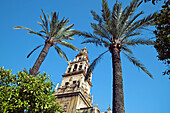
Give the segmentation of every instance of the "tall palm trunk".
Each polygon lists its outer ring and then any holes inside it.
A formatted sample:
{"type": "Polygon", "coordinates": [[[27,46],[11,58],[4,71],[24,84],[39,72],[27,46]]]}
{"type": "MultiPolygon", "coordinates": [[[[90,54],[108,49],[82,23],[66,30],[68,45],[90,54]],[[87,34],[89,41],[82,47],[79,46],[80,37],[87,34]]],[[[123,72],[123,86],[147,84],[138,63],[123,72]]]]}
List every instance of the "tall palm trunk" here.
{"type": "Polygon", "coordinates": [[[120,51],[121,50],[116,47],[114,47],[112,46],[110,51],[112,55],[112,64],[113,68],[112,66],[113,70],[113,99],[112,103],[113,101],[112,108],[112,113],[123,113],[125,112],[124,105],[124,101],[123,86],[122,70],[121,66],[120,51]]]}
{"type": "Polygon", "coordinates": [[[51,44],[48,40],[47,42],[46,40],[45,45],[40,54],[38,57],[38,58],[35,63],[32,69],[30,74],[34,76],[36,76],[37,73],[39,69],[47,54],[50,47],[51,47],[51,44]]]}

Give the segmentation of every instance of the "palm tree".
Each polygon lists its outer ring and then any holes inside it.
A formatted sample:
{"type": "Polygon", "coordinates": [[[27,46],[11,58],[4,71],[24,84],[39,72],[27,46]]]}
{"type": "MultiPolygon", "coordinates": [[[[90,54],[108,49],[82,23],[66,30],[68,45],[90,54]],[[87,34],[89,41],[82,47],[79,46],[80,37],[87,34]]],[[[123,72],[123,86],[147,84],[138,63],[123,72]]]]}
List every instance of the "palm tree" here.
{"type": "Polygon", "coordinates": [[[122,75],[121,60],[120,53],[122,53],[135,65],[141,69],[146,73],[152,78],[154,78],[152,76],[147,70],[142,63],[133,56],[133,52],[128,48],[128,46],[132,46],[132,47],[140,44],[145,45],[153,45],[153,41],[152,41],[148,39],[137,37],[136,36],[142,35],[139,31],[139,30],[146,29],[145,27],[149,26],[153,21],[153,16],[154,18],[155,13],[146,17],[142,19],[138,19],[139,16],[143,14],[143,11],[139,12],[138,14],[134,15],[134,12],[136,9],[143,2],[138,0],[133,0],[130,4],[129,6],[125,7],[125,9],[122,9],[122,4],[117,1],[116,2],[113,7],[112,11],[108,8],[108,4],[106,0],[102,0],[102,16],[99,16],[96,12],[92,10],[91,12],[93,16],[93,19],[97,21],[97,25],[96,23],[91,23],[91,27],[93,28],[93,33],[85,32],[80,32],[79,35],[84,37],[85,40],[81,43],[92,43],[96,45],[97,46],[103,46],[107,48],[107,51],[106,51],[101,54],[93,61],[88,69],[85,79],[86,80],[88,80],[88,78],[96,65],[100,60],[103,55],[107,52],[110,51],[112,57],[113,79],[113,99],[112,112],[115,113],[125,113],[124,106],[123,81],[122,75]]]}
{"type": "Polygon", "coordinates": [[[48,21],[43,9],[42,11],[44,18],[44,20],[42,16],[40,16],[42,23],[38,22],[38,24],[44,29],[38,32],[33,31],[33,30],[26,27],[18,26],[14,27],[14,29],[25,29],[29,31],[28,33],[36,34],[37,35],[41,37],[45,40],[45,45],[40,45],[38,46],[32,51],[30,53],[27,57],[28,58],[33,52],[39,48],[39,47],[44,46],[44,47],[39,55],[39,56],[36,61],[34,65],[30,71],[30,74],[36,76],[41,65],[47,55],[49,48],[53,46],[61,57],[64,57],[68,63],[68,59],[66,55],[61,49],[58,45],[59,44],[67,47],[72,49],[76,51],[78,50],[75,46],[68,42],[63,40],[73,40],[75,39],[71,37],[77,34],[77,32],[75,30],[71,29],[74,25],[75,24],[72,24],[68,26],[65,26],[68,24],[69,20],[64,18],[60,21],[58,19],[59,14],[56,14],[56,12],[52,13],[52,18],[51,20],[49,14],[47,14],[48,18],[48,21]]]}

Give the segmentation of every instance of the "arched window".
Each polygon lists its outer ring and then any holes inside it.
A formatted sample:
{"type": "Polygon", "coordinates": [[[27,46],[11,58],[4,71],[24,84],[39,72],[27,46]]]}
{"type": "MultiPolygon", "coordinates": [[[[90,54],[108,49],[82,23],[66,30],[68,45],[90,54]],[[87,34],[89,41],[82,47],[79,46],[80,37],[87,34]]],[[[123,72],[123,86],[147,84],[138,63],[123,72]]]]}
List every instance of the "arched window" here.
{"type": "Polygon", "coordinates": [[[84,70],[86,71],[86,66],[85,64],[84,70]]]}
{"type": "Polygon", "coordinates": [[[79,70],[82,70],[82,65],[80,65],[79,68],[79,70]]]}
{"type": "Polygon", "coordinates": [[[71,66],[70,68],[69,66],[67,74],[68,72],[69,74],[71,70],[71,66]]]}
{"type": "Polygon", "coordinates": [[[79,57],[78,60],[79,62],[81,59],[81,57],[79,57]]]}
{"type": "Polygon", "coordinates": [[[72,65],[70,65],[68,69],[67,73],[70,73],[72,65]]]}
{"type": "Polygon", "coordinates": [[[69,84],[69,82],[67,82],[66,81],[65,86],[68,86],[69,84]]]}
{"type": "Polygon", "coordinates": [[[73,81],[73,84],[76,84],[76,81],[73,81]]]}
{"type": "Polygon", "coordinates": [[[73,72],[76,71],[77,67],[77,64],[75,64],[74,67],[73,72]]]}

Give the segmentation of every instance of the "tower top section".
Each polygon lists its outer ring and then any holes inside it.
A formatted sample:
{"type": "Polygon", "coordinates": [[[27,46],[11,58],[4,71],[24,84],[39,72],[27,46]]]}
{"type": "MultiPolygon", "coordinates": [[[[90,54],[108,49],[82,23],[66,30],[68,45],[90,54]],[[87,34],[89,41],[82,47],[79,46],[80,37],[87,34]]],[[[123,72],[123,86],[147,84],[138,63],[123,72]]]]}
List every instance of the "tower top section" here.
{"type": "MultiPolygon", "coordinates": [[[[86,76],[86,73],[89,66],[89,61],[87,48],[85,46],[83,49],[82,48],[78,54],[77,54],[72,62],[70,61],[68,64],[67,70],[66,71],[63,75],[63,77],[76,75],[81,73],[82,74],[84,75],[83,78],[86,76]]],[[[91,80],[89,81],[90,85],[92,85],[91,82],[91,80]]]]}
{"type": "Polygon", "coordinates": [[[87,48],[85,47],[82,49],[81,49],[79,54],[77,54],[74,60],[74,61],[78,61],[87,60],[88,63],[89,61],[87,48]]]}
{"type": "MultiPolygon", "coordinates": [[[[59,84],[56,86],[56,90],[55,94],[57,97],[57,102],[61,104],[64,109],[64,113],[81,113],[94,111],[96,113],[100,113],[98,106],[93,106],[93,94],[90,93],[90,90],[92,86],[91,79],[92,81],[92,72],[90,75],[88,80],[86,81],[85,82],[85,78],[87,71],[87,70],[89,67],[89,63],[88,52],[85,46],[83,49],[81,49],[79,53],[75,56],[74,60],[69,62],[66,71],[62,76],[63,78],[62,82],[59,87],[59,89],[58,86],[59,84]],[[57,89],[58,87],[58,90],[57,89]]],[[[106,113],[111,113],[110,110],[111,112],[110,106],[108,110],[106,113]]]]}
{"type": "MultiPolygon", "coordinates": [[[[65,73],[62,75],[63,79],[63,80],[59,88],[60,89],[64,88],[65,86],[67,90],[68,89],[70,88],[71,85],[71,87],[76,85],[77,89],[75,88],[74,87],[74,91],[79,91],[80,88],[84,93],[82,94],[87,96],[84,96],[89,98],[87,100],[91,101],[90,100],[90,89],[92,86],[91,80],[92,78],[92,73],[91,76],[90,75],[89,80],[87,81],[84,80],[87,72],[88,66],[89,68],[89,63],[88,52],[85,46],[84,48],[80,50],[80,51],[75,57],[73,61],[68,63],[68,66],[65,73]]],[[[66,90],[65,91],[66,93],[66,90]]]]}

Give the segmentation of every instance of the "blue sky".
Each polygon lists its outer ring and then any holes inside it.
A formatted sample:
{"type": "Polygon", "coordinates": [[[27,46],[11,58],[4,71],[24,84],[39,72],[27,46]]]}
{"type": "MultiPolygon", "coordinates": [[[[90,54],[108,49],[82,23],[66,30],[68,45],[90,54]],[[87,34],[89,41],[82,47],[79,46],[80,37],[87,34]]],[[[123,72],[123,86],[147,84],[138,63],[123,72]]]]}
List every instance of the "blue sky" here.
{"type": "MultiPolygon", "coordinates": [[[[44,43],[44,40],[37,36],[30,34],[28,34],[26,30],[14,30],[13,27],[16,26],[24,26],[32,29],[38,32],[41,28],[36,22],[40,20],[39,16],[42,15],[41,10],[42,9],[47,13],[51,13],[51,11],[59,12],[60,20],[63,17],[69,17],[69,24],[75,24],[74,29],[92,32],[90,25],[91,22],[94,22],[90,13],[90,10],[93,10],[100,14],[101,8],[101,0],[34,0],[2,0],[0,6],[0,16],[1,14],[0,23],[0,53],[0,66],[4,66],[6,70],[7,69],[13,69],[13,73],[17,73],[17,71],[21,71],[24,67],[28,69],[32,67],[42,48],[37,51],[28,59],[26,57],[30,51],[39,45],[44,43]]],[[[169,97],[170,93],[169,87],[170,83],[168,76],[162,76],[162,71],[164,71],[165,67],[162,62],[158,61],[156,57],[157,53],[153,47],[140,46],[132,49],[136,57],[144,63],[147,68],[153,75],[154,79],[152,79],[141,70],[137,68],[131,63],[123,56],[121,56],[122,60],[123,78],[124,87],[125,105],[125,109],[126,113],[169,113],[169,109],[170,99],[169,97]]],[[[94,71],[93,75],[91,92],[94,96],[94,103],[98,105],[101,111],[106,111],[109,106],[109,104],[112,105],[112,71],[111,56],[108,52],[101,61],[94,71]]],[[[56,52],[54,48],[50,48],[50,50],[45,60],[40,68],[40,72],[46,72],[51,75],[52,75],[51,80],[56,84],[62,81],[62,76],[67,68],[67,64],[65,60],[59,57],[56,52]]],[[[160,2],[154,6],[150,3],[143,4],[139,7],[137,11],[144,10],[146,16],[147,15],[160,9],[162,2],[160,2]]],[[[98,48],[92,45],[87,44],[87,48],[89,53],[89,58],[91,62],[96,57],[103,51],[107,49],[103,48],[98,48]]],[[[66,48],[62,48],[67,54],[70,60],[73,60],[78,53],[66,48]]],[[[85,45],[81,45],[82,39],[81,37],[75,36],[76,41],[71,42],[79,48],[84,48],[85,45]]],[[[149,32],[141,31],[144,37],[149,38],[154,37],[153,33],[149,32]]],[[[109,6],[111,9],[115,1],[115,0],[108,0],[109,6]]],[[[125,0],[127,1],[120,0],[125,7],[129,2],[131,0],[125,0]]]]}

